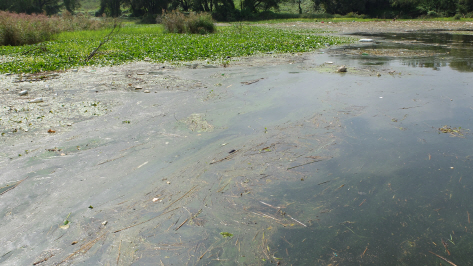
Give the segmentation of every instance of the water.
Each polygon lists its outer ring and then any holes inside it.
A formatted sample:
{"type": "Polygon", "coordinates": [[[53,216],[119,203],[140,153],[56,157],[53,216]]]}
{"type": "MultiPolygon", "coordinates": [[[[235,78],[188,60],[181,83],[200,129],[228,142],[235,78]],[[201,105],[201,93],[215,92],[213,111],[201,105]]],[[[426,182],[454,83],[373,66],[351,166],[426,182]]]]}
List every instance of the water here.
{"type": "Polygon", "coordinates": [[[46,263],[71,263],[76,265],[298,265],[449,265],[442,257],[457,265],[471,265],[473,242],[471,221],[473,193],[471,135],[473,111],[470,68],[471,40],[467,35],[405,33],[370,36],[378,41],[374,44],[358,44],[308,56],[302,62],[279,66],[212,68],[183,71],[186,77],[218,85],[209,88],[154,94],[125,94],[130,103],[112,114],[74,126],[76,130],[53,144],[67,152],[67,156],[54,156],[47,152],[34,158],[12,160],[12,174],[29,178],[2,196],[2,227],[14,232],[2,240],[7,248],[0,256],[0,262],[9,265],[27,265],[48,258],[46,263]],[[67,231],[57,227],[66,217],[71,223],[67,231]],[[334,73],[340,64],[348,67],[348,73],[334,73]],[[380,56],[375,49],[385,51],[380,56]]]}
{"type": "MultiPolygon", "coordinates": [[[[302,166],[296,171],[306,175],[302,185],[291,183],[282,185],[278,192],[270,194],[279,206],[290,205],[283,209],[288,213],[296,213],[302,223],[309,223],[309,227],[282,228],[273,236],[275,253],[286,258],[285,263],[296,265],[432,265],[443,261],[436,254],[458,265],[469,265],[473,263],[470,255],[472,242],[470,218],[472,194],[470,135],[472,109],[470,85],[471,77],[462,73],[470,70],[458,67],[457,62],[468,62],[470,51],[458,54],[458,47],[452,47],[456,55],[447,58],[439,74],[440,67],[419,71],[415,76],[399,78],[367,79],[356,77],[343,77],[345,86],[335,86],[330,92],[337,101],[348,106],[357,104],[365,107],[361,113],[355,117],[343,119],[338,154],[326,162],[302,166]],[[442,133],[438,129],[445,125],[460,128],[460,132],[442,133]],[[442,239],[447,244],[448,252],[442,243],[442,239]]],[[[383,66],[408,72],[422,61],[424,67],[433,68],[424,62],[433,62],[436,58],[403,58],[384,61],[383,66]]],[[[447,43],[453,40],[469,41],[471,36],[459,36],[423,34],[418,38],[429,44],[447,43]]],[[[380,59],[367,60],[361,57],[357,61],[339,54],[340,64],[353,65],[353,61],[361,66],[380,59]]],[[[394,49],[400,47],[391,43],[382,45],[394,49]]],[[[471,48],[471,44],[461,45],[460,49],[471,48]]],[[[405,38],[413,38],[414,34],[406,34],[405,38]]],[[[398,34],[395,39],[400,39],[404,34],[398,34]]]]}

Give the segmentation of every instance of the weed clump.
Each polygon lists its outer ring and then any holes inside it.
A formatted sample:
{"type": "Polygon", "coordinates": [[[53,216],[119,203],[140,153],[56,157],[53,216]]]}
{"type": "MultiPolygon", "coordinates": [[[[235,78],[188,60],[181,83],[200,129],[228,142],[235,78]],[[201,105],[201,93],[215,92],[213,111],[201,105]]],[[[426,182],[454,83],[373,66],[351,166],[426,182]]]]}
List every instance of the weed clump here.
{"type": "Polygon", "coordinates": [[[0,11],[0,45],[7,45],[16,46],[26,44],[32,44],[48,40],[50,40],[53,35],[60,32],[52,26],[47,16],[40,14],[35,14],[31,15],[11,13],[10,12],[0,11]]]}
{"type": "Polygon", "coordinates": [[[17,46],[38,43],[51,40],[55,34],[65,31],[86,30],[95,30],[112,26],[112,21],[105,19],[92,19],[86,16],[80,14],[73,16],[68,12],[64,12],[62,16],[49,17],[43,14],[33,14],[29,15],[22,13],[21,14],[3,11],[0,11],[0,46],[17,46]]]}
{"type": "Polygon", "coordinates": [[[187,15],[184,14],[177,11],[171,11],[173,12],[164,14],[162,18],[159,18],[158,23],[161,22],[167,32],[174,33],[183,33],[202,34],[206,34],[215,32],[216,28],[213,20],[210,14],[206,13],[197,13],[193,12],[187,15]]]}

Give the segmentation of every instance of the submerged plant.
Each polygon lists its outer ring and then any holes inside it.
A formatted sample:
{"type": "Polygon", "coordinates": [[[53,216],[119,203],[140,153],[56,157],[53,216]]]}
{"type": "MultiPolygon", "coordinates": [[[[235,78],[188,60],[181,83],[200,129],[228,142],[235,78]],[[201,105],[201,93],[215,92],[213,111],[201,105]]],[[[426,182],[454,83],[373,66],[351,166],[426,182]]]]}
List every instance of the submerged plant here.
{"type": "Polygon", "coordinates": [[[445,125],[444,126],[438,129],[440,133],[447,133],[452,135],[453,136],[463,136],[462,132],[460,131],[461,129],[461,127],[455,128],[457,127],[452,127],[445,125]]]}

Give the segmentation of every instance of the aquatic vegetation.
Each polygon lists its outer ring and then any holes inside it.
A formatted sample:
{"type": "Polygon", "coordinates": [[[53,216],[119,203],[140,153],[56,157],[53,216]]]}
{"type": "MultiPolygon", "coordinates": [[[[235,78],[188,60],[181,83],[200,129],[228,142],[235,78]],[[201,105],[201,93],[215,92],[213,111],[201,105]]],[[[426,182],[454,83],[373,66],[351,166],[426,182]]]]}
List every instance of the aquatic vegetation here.
{"type": "Polygon", "coordinates": [[[444,126],[438,129],[440,133],[447,133],[452,135],[453,136],[463,136],[462,132],[460,131],[461,129],[461,127],[458,128],[454,127],[453,128],[449,126],[445,125],[444,126]]]}
{"type": "Polygon", "coordinates": [[[228,232],[222,232],[220,233],[224,238],[228,237],[232,237],[234,235],[228,232]]]}
{"type": "Polygon", "coordinates": [[[156,62],[171,62],[201,60],[223,60],[229,58],[268,53],[289,53],[313,51],[322,47],[351,42],[350,38],[316,35],[317,31],[312,34],[295,32],[288,30],[281,30],[264,27],[254,27],[246,26],[237,31],[234,27],[218,27],[218,33],[203,35],[164,33],[161,26],[151,25],[153,26],[130,26],[122,28],[118,33],[113,36],[111,41],[102,46],[100,50],[90,61],[86,61],[87,57],[100,43],[111,30],[66,32],[60,33],[55,40],[34,45],[29,45],[18,47],[4,46],[0,47],[0,56],[12,57],[14,59],[0,61],[0,73],[33,73],[47,71],[55,71],[91,65],[106,66],[121,64],[132,61],[143,60],[148,60],[156,62]],[[41,45],[42,49],[37,49],[41,45]]]}

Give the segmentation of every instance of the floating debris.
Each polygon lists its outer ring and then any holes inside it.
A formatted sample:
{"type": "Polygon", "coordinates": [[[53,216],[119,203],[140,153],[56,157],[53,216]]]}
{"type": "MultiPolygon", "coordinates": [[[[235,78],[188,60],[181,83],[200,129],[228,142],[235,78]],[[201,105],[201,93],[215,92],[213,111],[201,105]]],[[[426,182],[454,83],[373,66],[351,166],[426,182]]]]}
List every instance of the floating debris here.
{"type": "Polygon", "coordinates": [[[37,98],[36,98],[30,101],[27,102],[29,103],[38,103],[43,102],[43,98],[41,97],[37,98]]]}
{"type": "Polygon", "coordinates": [[[461,127],[458,128],[454,127],[453,128],[449,126],[445,125],[437,130],[441,131],[439,132],[442,133],[447,133],[453,136],[463,136],[462,132],[460,131],[461,129],[461,127]]]}
{"type": "Polygon", "coordinates": [[[0,188],[0,195],[2,195],[18,186],[21,183],[29,177],[27,177],[24,179],[11,184],[1,187],[0,188]]]}
{"type": "Polygon", "coordinates": [[[339,67],[337,70],[338,74],[339,73],[347,72],[347,70],[346,66],[342,65],[344,66],[339,67]]]}
{"type": "Polygon", "coordinates": [[[228,232],[220,232],[220,233],[224,238],[228,237],[232,237],[234,235],[228,232]]]}

